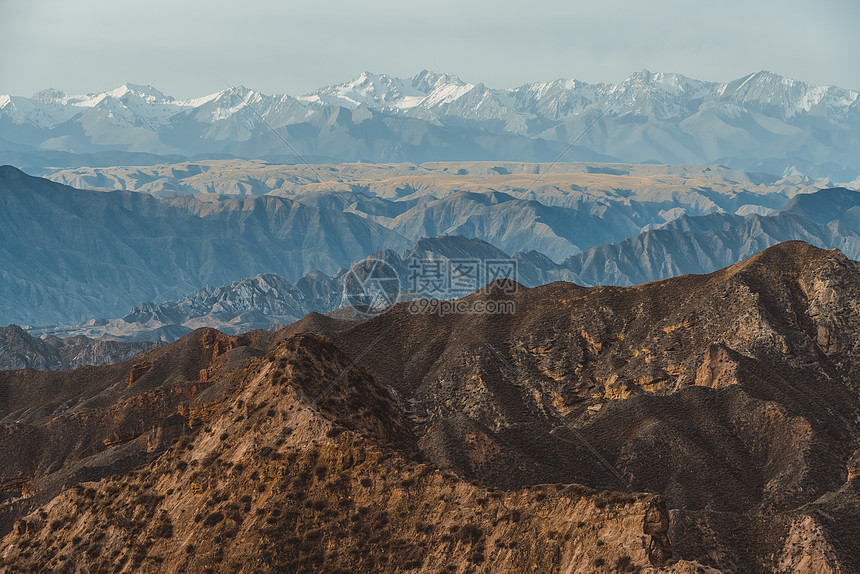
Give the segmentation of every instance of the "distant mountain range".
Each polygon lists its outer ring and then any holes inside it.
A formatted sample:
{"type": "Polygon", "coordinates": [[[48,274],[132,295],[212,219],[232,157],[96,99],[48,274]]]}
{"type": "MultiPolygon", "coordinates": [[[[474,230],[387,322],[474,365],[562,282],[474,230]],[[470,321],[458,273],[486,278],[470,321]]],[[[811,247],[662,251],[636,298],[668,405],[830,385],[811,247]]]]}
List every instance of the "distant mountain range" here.
{"type": "MultiPolygon", "coordinates": [[[[228,334],[239,334],[256,329],[266,329],[295,322],[311,312],[327,313],[350,306],[349,290],[345,286],[351,271],[344,268],[332,276],[314,270],[293,283],[276,274],[262,274],[218,287],[205,287],[181,299],[159,303],[147,302],[137,305],[124,317],[113,320],[94,319],[82,324],[29,329],[31,334],[57,337],[90,336],[135,341],[173,341],[200,327],[216,328],[228,334]]],[[[479,261],[511,259],[507,254],[485,242],[460,236],[422,239],[401,255],[390,249],[373,253],[369,261],[381,261],[397,274],[397,287],[390,290],[391,300],[410,300],[420,296],[450,298],[445,292],[422,292],[417,284],[413,287],[409,282],[410,264],[417,261],[433,261],[470,260],[479,261]]],[[[364,261],[355,261],[351,269],[360,269],[364,261]]],[[[462,291],[454,295],[466,295],[469,291],[462,291]]],[[[535,281],[524,280],[530,285],[535,281]]]]}
{"type": "MultiPolygon", "coordinates": [[[[557,264],[538,251],[520,252],[510,255],[484,241],[457,236],[420,239],[412,248],[400,254],[390,250],[373,253],[371,259],[382,261],[397,273],[401,293],[389,293],[391,300],[408,301],[417,297],[446,298],[461,296],[467,293],[423,292],[408,280],[416,261],[489,261],[510,260],[516,262],[516,280],[529,288],[561,280],[586,286],[613,285],[627,286],[688,274],[703,274],[730,265],[781,242],[799,239],[821,247],[839,249],[851,259],[860,259],[860,192],[837,188],[796,196],[778,211],[768,215],[751,214],[746,216],[718,213],[695,217],[684,216],[664,226],[618,243],[594,247],[557,264]]],[[[277,275],[260,275],[216,288],[207,287],[177,301],[139,304],[121,319],[30,330],[35,335],[107,337],[128,340],[152,340],[173,341],[199,327],[214,327],[231,335],[291,323],[312,312],[329,313],[350,305],[345,284],[349,276],[345,268],[333,276],[313,271],[294,284],[277,275]]],[[[359,270],[366,264],[356,260],[352,267],[359,270]]]]}
{"type": "MultiPolygon", "coordinates": [[[[315,270],[323,283],[310,291],[323,294],[324,304],[302,303],[293,309],[330,310],[329,280],[356,261],[380,250],[391,250],[395,259],[424,236],[464,235],[486,241],[505,253],[539,251],[550,258],[533,272],[535,282],[554,273],[556,263],[596,246],[625,240],[686,214],[770,212],[798,193],[815,190],[813,185],[764,178],[723,168],[607,165],[559,166],[560,173],[547,175],[536,189],[523,193],[536,181],[535,164],[442,164],[421,169],[425,175],[387,178],[386,171],[405,170],[407,166],[368,166],[379,173],[366,179],[363,166],[342,166],[353,173],[331,188],[311,181],[288,194],[216,197],[188,196],[160,199],[141,192],[79,190],[28,175],[10,166],[0,168],[0,322],[39,326],[77,324],[95,318],[121,317],[141,301],[178,301],[203,287],[225,285],[261,274],[276,274],[293,283],[315,270]],[[485,177],[469,176],[483,168],[485,177]],[[586,173],[569,173],[575,168],[586,173]]],[[[260,308],[265,317],[294,316],[260,308]]],[[[175,174],[190,166],[181,164],[172,168],[175,174]]],[[[242,318],[235,325],[249,324],[242,318]]]]}
{"type": "Polygon", "coordinates": [[[164,199],[190,194],[207,201],[218,201],[220,196],[276,195],[323,209],[354,213],[384,226],[413,242],[425,236],[460,235],[482,239],[507,252],[538,250],[558,262],[585,249],[635,236],[649,227],[661,225],[683,214],[700,215],[715,211],[742,214],[765,213],[778,208],[796,194],[818,190],[826,184],[798,176],[782,178],[765,174],[742,172],[719,166],[681,166],[587,163],[544,164],[516,162],[445,162],[426,164],[325,164],[312,167],[237,160],[206,161],[139,167],[124,167],[59,169],[47,177],[74,187],[106,190],[119,189],[146,192],[164,199]]]}
{"type": "Polygon", "coordinates": [[[678,163],[720,163],[738,168],[782,174],[798,172],[848,183],[860,174],[860,159],[856,153],[860,139],[860,92],[831,86],[816,86],[763,71],[725,83],[700,81],[675,74],[637,72],[618,84],[593,84],[567,79],[535,83],[508,89],[494,89],[449,75],[423,71],[408,80],[367,72],[350,81],[295,98],[285,94],[270,96],[240,86],[195,99],[178,100],[150,86],[127,84],[108,91],[79,96],[48,89],[29,97],[0,95],[0,160],[23,166],[60,166],[159,163],[157,156],[171,157],[276,157],[285,161],[319,160],[379,162],[453,160],[552,161],[593,122],[598,121],[566,155],[567,160],[678,163]]]}
{"type": "Polygon", "coordinates": [[[120,191],[107,193],[79,190],[27,175],[7,165],[0,172],[0,323],[53,324],[84,321],[92,317],[118,317],[140,301],[179,298],[205,285],[219,285],[265,272],[275,272],[295,281],[314,268],[330,274],[358,259],[382,248],[406,249],[409,242],[385,227],[350,213],[308,206],[289,199],[270,196],[232,199],[210,204],[188,197],[166,202],[144,194],[120,191]]]}

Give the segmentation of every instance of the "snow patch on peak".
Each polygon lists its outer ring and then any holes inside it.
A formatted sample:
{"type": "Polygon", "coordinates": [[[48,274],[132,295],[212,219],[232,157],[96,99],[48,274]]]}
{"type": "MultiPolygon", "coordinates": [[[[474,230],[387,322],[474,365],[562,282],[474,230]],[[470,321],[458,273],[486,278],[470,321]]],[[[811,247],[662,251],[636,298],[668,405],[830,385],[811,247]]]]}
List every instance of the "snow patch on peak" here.
{"type": "Polygon", "coordinates": [[[105,93],[107,96],[120,99],[130,97],[136,97],[148,103],[157,103],[174,102],[173,98],[167,96],[155,88],[149,85],[140,85],[127,83],[106,92],[105,93]]]}
{"type": "Polygon", "coordinates": [[[376,108],[389,109],[397,108],[405,98],[414,98],[422,95],[415,90],[404,80],[383,74],[376,74],[364,71],[357,78],[345,83],[326,87],[297,99],[311,103],[341,106],[353,109],[363,105],[376,108]]]}
{"type": "Polygon", "coordinates": [[[184,100],[180,100],[176,103],[184,107],[193,108],[199,107],[211,101],[216,100],[220,96],[222,92],[216,92],[205,96],[184,100]]]}
{"type": "Polygon", "coordinates": [[[823,106],[840,116],[847,112],[848,108],[858,100],[858,91],[852,91],[832,86],[812,85],[791,78],[787,78],[765,70],[751,74],[725,84],[721,91],[720,96],[723,100],[759,111],[766,109],[779,114],[786,119],[802,113],[807,113],[819,106],[823,106]]]}

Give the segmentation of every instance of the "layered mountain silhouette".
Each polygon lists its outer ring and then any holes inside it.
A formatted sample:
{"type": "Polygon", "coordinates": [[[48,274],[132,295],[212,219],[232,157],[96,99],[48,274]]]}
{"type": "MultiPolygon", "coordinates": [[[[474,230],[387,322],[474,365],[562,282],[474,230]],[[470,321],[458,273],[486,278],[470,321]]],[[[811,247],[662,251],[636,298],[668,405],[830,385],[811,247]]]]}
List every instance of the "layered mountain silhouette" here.
{"type": "MultiPolygon", "coordinates": [[[[622,242],[589,249],[558,264],[536,251],[510,255],[481,240],[455,236],[421,239],[411,248],[401,253],[386,251],[372,253],[371,260],[384,262],[400,279],[390,299],[449,298],[462,295],[448,290],[422,291],[413,278],[415,262],[442,261],[444,270],[450,261],[515,261],[516,280],[529,288],[561,280],[586,286],[607,285],[631,285],[683,275],[707,273],[739,261],[767,247],[785,241],[799,239],[823,248],[837,248],[853,259],[860,259],[860,193],[842,187],[796,196],[782,208],[767,215],[752,214],[747,216],[719,213],[696,217],[686,216],[622,242]]],[[[291,323],[311,312],[328,313],[355,303],[346,296],[346,268],[331,276],[314,271],[293,284],[276,275],[261,275],[219,287],[203,289],[177,301],[139,304],[121,319],[31,330],[35,334],[61,336],[82,335],[132,340],[155,340],[172,341],[200,326],[214,327],[231,334],[291,323]]],[[[354,261],[350,269],[362,269],[362,261],[354,261]]]]}
{"type": "Polygon", "coordinates": [[[309,161],[329,160],[374,162],[476,160],[553,161],[576,137],[585,136],[567,153],[570,160],[676,163],[719,163],[780,174],[796,171],[847,182],[860,175],[857,157],[858,91],[810,84],[762,71],[725,83],[701,81],[680,75],[642,70],[615,84],[593,84],[567,79],[534,83],[508,89],[495,89],[450,75],[423,71],[408,79],[373,73],[296,98],[285,94],[270,96],[239,86],[196,99],[177,100],[150,86],[127,84],[98,94],[72,95],[56,90],[44,90],[31,97],[0,95],[0,149],[7,150],[6,160],[23,166],[90,165],[110,153],[127,165],[149,163],[145,154],[211,157],[218,154],[250,158],[274,156],[297,162],[296,152],[309,161]],[[289,150],[280,139],[291,141],[289,150]],[[596,129],[585,131],[596,120],[596,129]]]}
{"type": "Polygon", "coordinates": [[[701,215],[714,211],[743,214],[764,213],[780,207],[793,196],[827,186],[799,176],[783,177],[732,170],[722,166],[676,166],[584,163],[540,164],[517,162],[449,162],[415,165],[328,164],[315,166],[294,166],[234,160],[225,160],[138,167],[86,168],[53,171],[45,175],[53,180],[79,188],[106,190],[118,189],[142,191],[165,199],[190,194],[205,200],[216,200],[221,196],[277,195],[322,208],[362,215],[415,242],[422,237],[458,234],[482,239],[508,252],[538,250],[558,262],[583,250],[602,244],[618,242],[677,218],[680,214],[701,215]]]}
{"type": "Polygon", "coordinates": [[[538,256],[534,267],[549,271],[538,282],[561,278],[585,285],[631,285],[691,273],[706,273],[736,262],[772,245],[789,240],[802,240],[823,248],[837,248],[853,259],[860,259],[860,192],[843,188],[833,188],[806,195],[797,195],[781,209],[769,214],[740,216],[725,213],[691,217],[683,216],[663,226],[616,244],[597,247],[567,259],[559,267],[554,267],[538,256]]]}
{"type": "Polygon", "coordinates": [[[516,311],[505,314],[422,314],[403,304],[368,320],[342,320],[314,314],[276,333],[257,331],[235,338],[205,328],[126,363],[61,372],[0,371],[2,555],[0,565],[10,571],[35,567],[237,571],[277,570],[432,571],[469,567],[477,571],[660,571],[833,572],[858,570],[858,509],[860,324],[854,311],[860,303],[860,265],[836,251],[788,241],[710,275],[690,275],[633,287],[584,287],[560,282],[512,293],[505,282],[466,298],[470,302],[510,299],[516,311]]]}
{"type": "MultiPolygon", "coordinates": [[[[317,178],[288,198],[274,195],[156,197],[125,191],[98,192],[74,189],[27,175],[9,166],[0,170],[3,249],[0,253],[4,280],[0,288],[0,323],[28,325],[65,325],[102,317],[120,317],[142,301],[176,301],[203,287],[224,285],[260,274],[278,274],[293,283],[314,270],[329,276],[382,248],[400,252],[427,235],[462,234],[489,241],[506,253],[543,250],[555,262],[606,242],[618,242],[664,224],[681,214],[768,212],[799,192],[815,190],[813,185],[783,180],[756,180],[752,175],[721,169],[599,166],[591,164],[544,176],[541,187],[522,197],[522,192],[535,182],[537,166],[468,166],[473,170],[484,169],[484,175],[465,180],[473,191],[457,190],[459,175],[440,176],[457,164],[426,168],[434,175],[423,180],[386,176],[388,168],[346,167],[344,193],[317,178]],[[628,186],[643,184],[649,189],[634,200],[631,189],[603,187],[605,180],[628,186]],[[500,180],[486,172],[488,167],[511,172],[500,180]],[[375,171],[377,178],[362,184],[362,175],[375,171]],[[510,192],[494,190],[499,184],[510,192]]],[[[556,278],[578,280],[562,271],[556,278]]],[[[544,282],[539,270],[534,271],[535,282],[544,282]]]]}
{"type": "Polygon", "coordinates": [[[313,268],[330,273],[381,248],[406,248],[410,243],[390,230],[353,214],[308,206],[289,199],[268,196],[207,203],[189,197],[168,201],[137,193],[120,191],[107,193],[77,190],[26,174],[9,166],[0,168],[0,252],[0,315],[7,324],[55,324],[122,315],[140,301],[180,297],[207,284],[218,285],[265,272],[275,272],[295,281],[313,268]]]}

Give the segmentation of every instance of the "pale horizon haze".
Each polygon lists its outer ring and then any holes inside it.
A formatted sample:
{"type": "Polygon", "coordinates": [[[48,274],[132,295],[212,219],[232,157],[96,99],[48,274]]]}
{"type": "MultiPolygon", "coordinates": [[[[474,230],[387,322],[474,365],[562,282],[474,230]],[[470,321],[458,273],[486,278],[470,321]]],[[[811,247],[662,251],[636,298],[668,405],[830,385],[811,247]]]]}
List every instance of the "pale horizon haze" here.
{"type": "Polygon", "coordinates": [[[4,2],[0,27],[0,93],[29,96],[45,87],[75,93],[98,92],[126,83],[149,84],[178,99],[200,96],[240,84],[268,93],[304,94],[323,86],[348,81],[365,70],[408,78],[423,69],[455,74],[467,81],[499,89],[565,77],[590,82],[619,82],[636,71],[673,72],[704,80],[725,82],[762,69],[807,82],[860,90],[860,73],[855,38],[860,25],[860,4],[852,0],[823,0],[817,3],[731,0],[718,4],[675,0],[653,3],[629,0],[594,2],[456,2],[445,0],[427,4],[374,0],[368,2],[320,1],[313,3],[246,1],[238,4],[221,1],[104,1],[12,0],[4,2]]]}

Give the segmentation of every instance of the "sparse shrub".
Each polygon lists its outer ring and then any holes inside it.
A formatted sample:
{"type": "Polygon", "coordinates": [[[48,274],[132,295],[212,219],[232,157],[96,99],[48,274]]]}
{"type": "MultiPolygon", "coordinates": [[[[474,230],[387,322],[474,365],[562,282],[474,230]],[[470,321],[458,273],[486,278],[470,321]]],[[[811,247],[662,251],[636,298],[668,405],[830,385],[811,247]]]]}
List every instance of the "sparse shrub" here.
{"type": "Polygon", "coordinates": [[[477,550],[469,555],[469,562],[476,564],[482,564],[485,560],[485,556],[483,552],[477,550]]]}
{"type": "Polygon", "coordinates": [[[467,523],[459,532],[459,536],[461,540],[475,544],[479,542],[483,538],[484,534],[483,529],[475,523],[467,523]]]}
{"type": "Polygon", "coordinates": [[[157,522],[155,527],[154,536],[166,539],[169,539],[173,537],[173,526],[171,520],[166,514],[161,516],[157,522]]]}
{"type": "Polygon", "coordinates": [[[326,477],[328,473],[328,469],[326,465],[320,465],[314,471],[316,476],[318,480],[322,481],[326,477]]]}
{"type": "Polygon", "coordinates": [[[214,511],[207,516],[203,522],[203,526],[209,527],[213,526],[223,521],[224,517],[223,513],[219,511],[214,511]]]}

